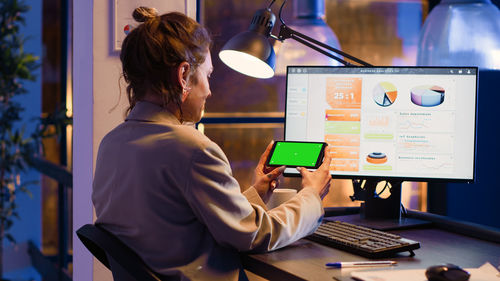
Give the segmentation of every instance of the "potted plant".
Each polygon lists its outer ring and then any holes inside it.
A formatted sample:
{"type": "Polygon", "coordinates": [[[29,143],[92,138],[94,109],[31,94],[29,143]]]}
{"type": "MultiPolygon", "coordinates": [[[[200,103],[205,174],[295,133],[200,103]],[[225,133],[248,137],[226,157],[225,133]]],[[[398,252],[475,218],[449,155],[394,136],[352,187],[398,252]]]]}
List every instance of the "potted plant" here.
{"type": "Polygon", "coordinates": [[[29,10],[29,6],[25,5],[22,0],[0,0],[0,277],[3,277],[3,241],[6,239],[14,242],[14,238],[9,232],[14,218],[18,217],[16,201],[16,196],[19,192],[30,193],[27,187],[34,182],[21,182],[21,174],[27,171],[31,166],[31,159],[37,152],[37,142],[35,133],[28,137],[24,137],[24,129],[18,125],[25,108],[14,98],[27,92],[23,86],[23,82],[36,79],[33,73],[38,66],[37,57],[23,51],[25,40],[19,32],[20,25],[24,23],[23,13],[29,10]]]}

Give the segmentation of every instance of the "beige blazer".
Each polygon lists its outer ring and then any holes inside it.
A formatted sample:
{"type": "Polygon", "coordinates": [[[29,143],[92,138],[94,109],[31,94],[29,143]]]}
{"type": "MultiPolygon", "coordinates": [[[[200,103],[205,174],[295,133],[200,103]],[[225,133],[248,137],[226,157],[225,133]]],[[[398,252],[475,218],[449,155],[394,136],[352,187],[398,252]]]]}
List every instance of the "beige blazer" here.
{"type": "Polygon", "coordinates": [[[283,247],[313,232],[318,226],[323,214],[322,202],[319,196],[309,189],[302,189],[291,201],[268,211],[253,186],[242,193],[238,183],[233,176],[228,159],[218,145],[192,127],[180,124],[174,116],[159,106],[146,102],[138,102],[125,121],[106,135],[101,142],[97,158],[92,197],[97,216],[96,223],[113,233],[134,250],[155,271],[164,275],[178,275],[184,280],[238,280],[241,270],[239,252],[265,252],[283,247]]]}

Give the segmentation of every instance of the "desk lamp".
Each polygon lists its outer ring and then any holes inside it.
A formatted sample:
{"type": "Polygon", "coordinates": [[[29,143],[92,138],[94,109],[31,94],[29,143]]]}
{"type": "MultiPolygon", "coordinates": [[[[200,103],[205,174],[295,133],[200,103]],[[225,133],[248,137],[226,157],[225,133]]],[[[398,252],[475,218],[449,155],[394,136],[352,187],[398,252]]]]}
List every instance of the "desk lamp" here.
{"type": "Polygon", "coordinates": [[[354,65],[343,59],[346,58],[364,66],[372,66],[364,61],[323,43],[308,36],[292,29],[285,24],[281,16],[282,10],[287,0],[284,0],[279,11],[279,17],[281,24],[278,36],[273,35],[271,32],[274,26],[276,18],[270,8],[276,0],[272,0],[266,9],[258,10],[253,17],[250,26],[247,31],[238,34],[229,40],[220,51],[219,57],[226,65],[235,70],[246,75],[257,78],[271,78],[274,74],[276,60],[276,56],[272,47],[269,41],[269,37],[281,41],[291,38],[302,44],[311,48],[345,65],[354,65]]]}

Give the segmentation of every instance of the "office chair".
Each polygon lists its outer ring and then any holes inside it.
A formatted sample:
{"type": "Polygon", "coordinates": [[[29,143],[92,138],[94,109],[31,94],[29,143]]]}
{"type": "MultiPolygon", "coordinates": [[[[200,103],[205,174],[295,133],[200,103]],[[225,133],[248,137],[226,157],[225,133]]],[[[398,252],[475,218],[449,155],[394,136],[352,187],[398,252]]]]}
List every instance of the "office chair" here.
{"type": "Polygon", "coordinates": [[[152,271],[136,253],[115,236],[98,225],[86,224],[77,230],[76,234],[90,252],[104,265],[111,270],[114,280],[127,281],[155,281],[172,280],[172,279],[162,276],[152,271]]]}

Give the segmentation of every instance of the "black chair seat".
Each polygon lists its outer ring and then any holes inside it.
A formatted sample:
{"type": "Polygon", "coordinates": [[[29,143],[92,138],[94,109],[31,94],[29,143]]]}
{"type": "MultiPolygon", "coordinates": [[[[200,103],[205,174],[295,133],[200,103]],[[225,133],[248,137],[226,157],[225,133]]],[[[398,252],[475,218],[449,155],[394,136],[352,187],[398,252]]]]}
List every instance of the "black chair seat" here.
{"type": "Polygon", "coordinates": [[[137,254],[115,236],[98,225],[86,224],[77,230],[76,234],[90,252],[104,265],[112,272],[114,280],[127,281],[131,281],[135,280],[142,281],[152,281],[173,280],[170,278],[164,277],[151,270],[137,254]]]}

